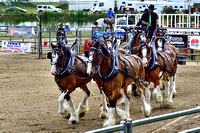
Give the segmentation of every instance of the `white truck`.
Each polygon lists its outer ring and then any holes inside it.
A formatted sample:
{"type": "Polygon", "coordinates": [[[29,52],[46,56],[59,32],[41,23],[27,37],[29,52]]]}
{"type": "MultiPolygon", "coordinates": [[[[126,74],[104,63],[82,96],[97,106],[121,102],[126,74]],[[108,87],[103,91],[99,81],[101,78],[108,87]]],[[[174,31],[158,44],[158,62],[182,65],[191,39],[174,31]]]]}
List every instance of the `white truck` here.
{"type": "Polygon", "coordinates": [[[77,10],[75,11],[79,10],[86,11],[90,11],[90,10],[97,1],[98,0],[70,0],[72,1],[68,1],[68,10],[77,10]]]}

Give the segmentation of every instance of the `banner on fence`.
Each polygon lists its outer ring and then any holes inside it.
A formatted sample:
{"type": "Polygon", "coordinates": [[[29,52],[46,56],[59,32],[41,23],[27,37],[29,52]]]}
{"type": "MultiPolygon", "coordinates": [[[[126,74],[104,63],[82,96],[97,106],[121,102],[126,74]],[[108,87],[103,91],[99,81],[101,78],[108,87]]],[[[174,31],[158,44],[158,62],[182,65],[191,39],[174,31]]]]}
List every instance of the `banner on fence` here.
{"type": "Polygon", "coordinates": [[[167,39],[169,43],[173,45],[177,48],[187,48],[188,40],[188,35],[179,34],[181,35],[173,34],[169,34],[167,39]]]}
{"type": "Polygon", "coordinates": [[[14,42],[2,41],[2,51],[9,52],[13,52],[26,53],[30,53],[31,45],[31,43],[24,43],[14,42]]]}
{"type": "Polygon", "coordinates": [[[29,27],[19,26],[9,26],[8,29],[8,36],[15,37],[31,38],[35,38],[36,37],[35,32],[33,27],[29,27]]]}
{"type": "Polygon", "coordinates": [[[190,38],[190,42],[188,46],[188,48],[192,49],[196,49],[200,50],[200,36],[191,36],[190,38]]]}

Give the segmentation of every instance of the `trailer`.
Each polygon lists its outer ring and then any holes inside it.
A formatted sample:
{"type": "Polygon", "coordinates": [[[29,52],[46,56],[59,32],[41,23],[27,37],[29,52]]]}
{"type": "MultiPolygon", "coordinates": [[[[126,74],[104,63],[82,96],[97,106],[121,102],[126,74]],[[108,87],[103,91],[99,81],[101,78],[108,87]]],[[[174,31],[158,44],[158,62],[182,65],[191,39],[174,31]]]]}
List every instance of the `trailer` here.
{"type": "Polygon", "coordinates": [[[68,1],[68,10],[74,10],[79,11],[77,10],[86,11],[90,11],[90,10],[94,5],[97,1],[98,0],[71,0],[73,1],[68,1]]]}
{"type": "Polygon", "coordinates": [[[152,1],[150,2],[141,2],[131,1],[127,1],[126,0],[124,9],[128,8],[132,11],[142,11],[140,10],[145,11],[143,10],[148,9],[149,5],[152,4],[156,7],[155,8],[154,12],[158,13],[162,13],[160,12],[162,11],[164,7],[171,7],[175,10],[173,11],[180,10],[178,11],[187,10],[189,9],[189,7],[193,6],[193,3],[176,2],[163,2],[165,1],[161,2],[152,1]]]}

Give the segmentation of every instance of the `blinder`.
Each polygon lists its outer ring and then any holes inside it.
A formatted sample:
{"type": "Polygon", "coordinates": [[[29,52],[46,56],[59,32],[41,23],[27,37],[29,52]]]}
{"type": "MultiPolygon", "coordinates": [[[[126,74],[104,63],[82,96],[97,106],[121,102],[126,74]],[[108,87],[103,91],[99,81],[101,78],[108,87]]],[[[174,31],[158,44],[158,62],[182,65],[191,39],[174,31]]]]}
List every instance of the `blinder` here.
{"type": "Polygon", "coordinates": [[[55,48],[53,50],[54,55],[55,53],[56,55],[57,51],[61,53],[61,56],[59,64],[58,62],[53,62],[52,59],[52,53],[50,52],[48,53],[51,53],[51,65],[56,65],[60,66],[64,55],[63,56],[63,51],[62,53],[61,49],[55,48]]]}

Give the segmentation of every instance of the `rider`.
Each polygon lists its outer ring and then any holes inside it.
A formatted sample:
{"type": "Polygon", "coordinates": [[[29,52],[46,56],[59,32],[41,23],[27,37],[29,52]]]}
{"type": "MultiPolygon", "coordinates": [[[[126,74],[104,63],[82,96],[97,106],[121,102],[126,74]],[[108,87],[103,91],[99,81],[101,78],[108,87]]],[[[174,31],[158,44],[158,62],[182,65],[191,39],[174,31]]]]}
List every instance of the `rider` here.
{"type": "Polygon", "coordinates": [[[107,13],[107,16],[109,20],[113,23],[114,23],[115,15],[113,11],[112,12],[112,8],[111,7],[107,13]]]}
{"type": "Polygon", "coordinates": [[[125,13],[125,17],[129,16],[128,17],[129,21],[130,19],[130,24],[133,24],[133,20],[131,18],[131,14],[130,16],[131,12],[129,8],[127,8],[125,13]]]}
{"type": "MultiPolygon", "coordinates": [[[[154,46],[153,47],[153,52],[156,53],[155,44],[154,40],[152,38],[153,35],[157,25],[158,25],[159,19],[158,21],[158,16],[154,11],[153,13],[154,9],[154,5],[151,4],[149,7],[148,11],[144,12],[144,13],[141,18],[142,28],[144,30],[146,30],[146,27],[149,26],[148,31],[149,29],[148,36],[150,39],[151,40],[150,45],[154,46]]],[[[155,64],[158,64],[157,59],[158,61],[157,57],[157,54],[155,54],[155,64]]]]}
{"type": "Polygon", "coordinates": [[[149,34],[148,36],[151,40],[152,38],[152,37],[157,25],[158,25],[159,19],[158,21],[158,16],[154,11],[153,13],[154,9],[154,5],[150,5],[148,10],[146,13],[145,11],[141,18],[142,27],[144,30],[147,26],[147,24],[149,24],[149,28],[148,28],[149,30],[149,34]]]}

